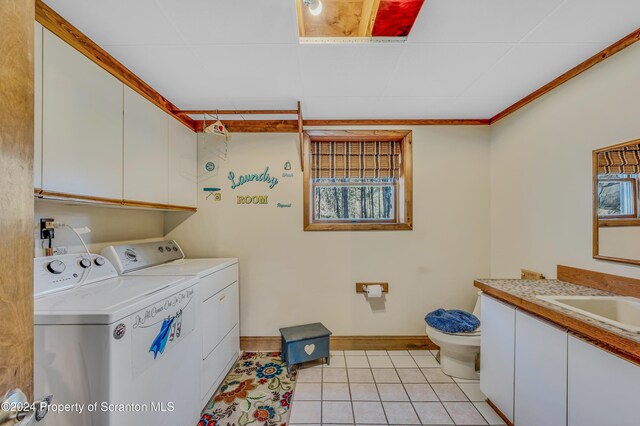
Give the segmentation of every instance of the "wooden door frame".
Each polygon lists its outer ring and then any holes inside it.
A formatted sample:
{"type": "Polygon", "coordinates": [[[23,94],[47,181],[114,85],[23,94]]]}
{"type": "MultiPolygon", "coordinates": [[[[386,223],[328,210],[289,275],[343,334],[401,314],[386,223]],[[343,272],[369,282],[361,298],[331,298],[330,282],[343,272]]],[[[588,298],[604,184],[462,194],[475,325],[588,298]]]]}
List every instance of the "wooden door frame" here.
{"type": "Polygon", "coordinates": [[[0,316],[3,320],[0,324],[0,396],[11,389],[20,387],[29,399],[33,399],[33,336],[34,332],[33,309],[33,221],[34,210],[33,189],[34,112],[34,19],[35,13],[33,0],[2,0],[0,4],[0,25],[3,41],[0,45],[0,116],[0,188],[0,229],[3,239],[0,249],[0,316]]]}

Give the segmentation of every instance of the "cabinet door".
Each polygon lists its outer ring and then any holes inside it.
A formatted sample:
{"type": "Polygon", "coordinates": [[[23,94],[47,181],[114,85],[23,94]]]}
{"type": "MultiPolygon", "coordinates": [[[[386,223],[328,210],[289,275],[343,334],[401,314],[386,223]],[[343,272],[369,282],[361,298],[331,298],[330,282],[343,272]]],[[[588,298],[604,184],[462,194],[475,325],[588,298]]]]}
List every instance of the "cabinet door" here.
{"type": "Polygon", "coordinates": [[[197,207],[197,134],[172,117],[168,117],[169,125],[169,204],[182,206],[197,207]]]}
{"type": "Polygon", "coordinates": [[[34,162],[33,166],[34,172],[34,188],[38,189],[42,189],[42,94],[42,59],[43,29],[42,25],[36,22],[34,25],[34,162]]]}
{"type": "Polygon", "coordinates": [[[567,369],[567,335],[566,330],[518,310],[516,314],[515,385],[515,423],[519,426],[537,426],[541,425],[556,426],[566,425],[567,369]]]}
{"type": "Polygon", "coordinates": [[[49,191],[113,199],[122,199],[122,176],[123,84],[45,28],[43,43],[43,169],[42,173],[43,189],[49,191]]]}
{"type": "Polygon", "coordinates": [[[124,200],[130,200],[161,204],[168,204],[168,115],[129,87],[124,87],[124,200]]]}
{"type": "Polygon", "coordinates": [[[482,391],[498,408],[513,423],[514,403],[515,334],[515,308],[483,294],[481,298],[481,331],[480,386],[482,391]]]}
{"type": "Polygon", "coordinates": [[[640,367],[570,335],[568,341],[568,426],[600,426],[605,425],[628,426],[637,426],[640,422],[638,411],[638,399],[640,395],[640,367]]]}

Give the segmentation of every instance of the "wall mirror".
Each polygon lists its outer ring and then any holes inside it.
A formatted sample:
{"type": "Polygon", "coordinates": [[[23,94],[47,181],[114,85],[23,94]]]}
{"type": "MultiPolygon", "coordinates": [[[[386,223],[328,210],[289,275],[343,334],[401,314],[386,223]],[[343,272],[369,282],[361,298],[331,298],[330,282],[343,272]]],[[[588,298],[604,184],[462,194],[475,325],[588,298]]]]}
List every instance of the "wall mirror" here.
{"type": "Polygon", "coordinates": [[[640,264],[640,215],[639,210],[640,166],[640,139],[593,151],[593,257],[598,259],[635,264],[640,264]]]}

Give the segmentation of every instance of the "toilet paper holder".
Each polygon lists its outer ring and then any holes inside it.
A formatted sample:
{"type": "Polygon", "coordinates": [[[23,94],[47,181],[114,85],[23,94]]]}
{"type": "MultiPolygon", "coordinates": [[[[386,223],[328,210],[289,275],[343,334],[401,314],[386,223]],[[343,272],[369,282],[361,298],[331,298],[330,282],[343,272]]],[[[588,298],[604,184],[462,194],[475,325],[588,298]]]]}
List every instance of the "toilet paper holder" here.
{"type": "Polygon", "coordinates": [[[382,286],[382,292],[384,293],[388,293],[389,286],[388,283],[384,282],[370,282],[368,283],[356,283],[356,293],[367,293],[366,290],[366,286],[371,285],[378,285],[382,286]]]}

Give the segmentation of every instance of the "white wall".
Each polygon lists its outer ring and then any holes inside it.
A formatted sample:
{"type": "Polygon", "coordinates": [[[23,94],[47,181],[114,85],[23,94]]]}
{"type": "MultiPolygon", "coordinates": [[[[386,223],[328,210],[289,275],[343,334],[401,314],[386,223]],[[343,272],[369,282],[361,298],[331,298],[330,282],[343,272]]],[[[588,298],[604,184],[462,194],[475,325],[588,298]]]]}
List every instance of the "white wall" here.
{"type": "Polygon", "coordinates": [[[591,155],[593,150],[640,137],[640,44],[636,44],[601,63],[492,126],[490,130],[491,148],[491,274],[495,277],[516,277],[521,266],[543,272],[549,277],[555,277],[556,265],[562,264],[621,275],[640,277],[640,268],[592,259],[592,172],[591,155]]]}
{"type": "MultiPolygon", "coordinates": [[[[75,228],[87,226],[91,229],[91,233],[82,236],[92,253],[98,253],[107,245],[128,241],[151,240],[163,238],[164,212],[107,207],[100,207],[83,204],[71,204],[66,202],[35,199],[34,236],[35,256],[41,256],[41,241],[39,237],[39,228],[40,218],[53,218],[58,222],[65,223],[75,228]]],[[[83,251],[82,245],[71,231],[64,229],[55,230],[54,246],[61,246],[68,247],[69,252],[76,252],[83,251]]]]}
{"type": "MultiPolygon", "coordinates": [[[[235,134],[230,142],[227,161],[219,161],[217,176],[200,178],[198,213],[167,216],[165,227],[169,238],[176,238],[190,257],[239,257],[241,264],[241,335],[277,335],[279,327],[318,321],[322,322],[337,335],[424,335],[424,314],[439,307],[472,309],[477,295],[472,285],[474,278],[489,275],[489,161],[488,128],[483,126],[457,127],[413,127],[414,183],[414,231],[350,232],[303,232],[302,187],[297,134],[235,134]],[[272,191],[263,183],[253,182],[231,191],[227,174],[230,169],[237,174],[262,172],[265,167],[281,181],[272,191]],[[369,304],[363,295],[355,294],[356,281],[388,281],[391,289],[384,303],[369,304]],[[269,205],[236,205],[236,195],[269,195],[269,205]],[[222,201],[216,202],[203,191],[203,187],[222,187],[222,201]],[[294,178],[282,178],[283,164],[291,160],[294,178]],[[291,208],[276,208],[277,202],[293,204],[291,208]]],[[[200,171],[205,160],[214,158],[209,142],[199,146],[200,171]]]]}

